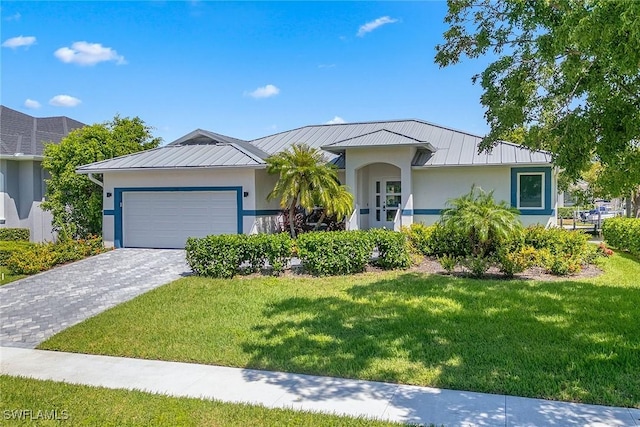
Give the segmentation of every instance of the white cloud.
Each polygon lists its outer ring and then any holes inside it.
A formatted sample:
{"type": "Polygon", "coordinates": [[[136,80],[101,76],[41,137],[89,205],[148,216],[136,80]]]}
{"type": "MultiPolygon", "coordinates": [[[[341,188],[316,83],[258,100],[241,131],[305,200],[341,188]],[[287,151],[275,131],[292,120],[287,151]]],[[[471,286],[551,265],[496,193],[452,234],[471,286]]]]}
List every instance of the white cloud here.
{"type": "Polygon", "coordinates": [[[362,37],[366,34],[384,25],[398,22],[398,20],[388,16],[384,16],[371,21],[366,23],[359,28],[357,35],[358,37],[362,37]]]}
{"type": "Polygon", "coordinates": [[[266,98],[274,96],[279,94],[280,90],[279,88],[271,84],[267,84],[266,86],[260,87],[253,91],[246,94],[254,98],[266,98]]]}
{"type": "Polygon", "coordinates": [[[80,104],[81,100],[77,98],[67,95],[57,95],[49,100],[49,104],[53,106],[64,107],[74,107],[80,104]]]}
{"type": "Polygon", "coordinates": [[[41,105],[38,101],[30,99],[26,99],[24,103],[24,105],[26,108],[33,109],[37,109],[41,107],[41,105]]]}
{"type": "Polygon", "coordinates": [[[347,122],[342,118],[338,116],[335,116],[334,118],[324,123],[327,124],[343,124],[347,122]]]}
{"type": "Polygon", "coordinates": [[[2,46],[10,48],[15,49],[19,47],[27,47],[33,45],[36,41],[36,37],[32,36],[25,36],[27,37],[21,36],[11,38],[2,43],[2,46]]]}
{"type": "Polygon", "coordinates": [[[18,12],[13,15],[9,16],[4,19],[7,21],[19,21],[21,17],[21,14],[18,12]]]}
{"type": "Polygon", "coordinates": [[[126,64],[125,58],[109,47],[105,47],[98,43],[89,43],[85,41],[81,41],[77,42],[74,42],[71,47],[63,47],[55,51],[54,55],[63,62],[68,63],[75,63],[81,65],[94,65],[100,62],[113,61],[120,65],[121,64],[126,64]]]}

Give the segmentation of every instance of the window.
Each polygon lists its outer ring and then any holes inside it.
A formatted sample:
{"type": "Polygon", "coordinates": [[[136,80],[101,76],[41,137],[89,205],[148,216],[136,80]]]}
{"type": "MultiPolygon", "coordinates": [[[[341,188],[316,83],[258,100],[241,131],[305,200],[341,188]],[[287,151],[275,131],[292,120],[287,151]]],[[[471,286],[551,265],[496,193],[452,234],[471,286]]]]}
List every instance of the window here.
{"type": "Polygon", "coordinates": [[[544,196],[545,192],[544,183],[544,173],[519,173],[518,175],[517,192],[517,208],[538,209],[544,209],[544,196]]]}

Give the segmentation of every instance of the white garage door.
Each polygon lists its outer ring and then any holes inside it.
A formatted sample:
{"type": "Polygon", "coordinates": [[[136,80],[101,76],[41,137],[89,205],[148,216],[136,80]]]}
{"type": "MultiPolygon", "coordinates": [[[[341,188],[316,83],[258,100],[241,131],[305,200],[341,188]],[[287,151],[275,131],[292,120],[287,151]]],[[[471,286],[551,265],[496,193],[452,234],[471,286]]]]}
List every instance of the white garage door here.
{"type": "Polygon", "coordinates": [[[157,192],[124,192],[122,200],[123,224],[123,247],[162,248],[184,248],[186,241],[188,237],[202,237],[213,234],[237,234],[237,196],[235,191],[181,191],[167,192],[159,191],[157,192]]]}

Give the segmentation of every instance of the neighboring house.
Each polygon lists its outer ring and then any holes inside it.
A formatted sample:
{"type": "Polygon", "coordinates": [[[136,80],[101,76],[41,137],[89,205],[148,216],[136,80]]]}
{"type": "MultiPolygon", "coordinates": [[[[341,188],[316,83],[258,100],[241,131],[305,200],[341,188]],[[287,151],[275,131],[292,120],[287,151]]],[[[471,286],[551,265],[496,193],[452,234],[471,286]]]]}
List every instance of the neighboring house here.
{"type": "Polygon", "coordinates": [[[50,213],[42,210],[40,206],[45,194],[45,180],[49,177],[42,167],[44,144],[52,142],[57,143],[71,131],[86,125],[67,117],[56,117],[36,118],[0,105],[0,227],[19,227],[31,229],[31,241],[44,241],[53,239],[50,213]]]}
{"type": "Polygon", "coordinates": [[[183,247],[187,237],[224,233],[252,233],[270,230],[280,208],[277,201],[266,201],[278,177],[267,174],[265,167],[268,156],[286,149],[296,142],[323,149],[339,170],[339,178],[353,191],[356,205],[347,225],[351,230],[384,227],[392,229],[415,222],[434,223],[449,199],[468,193],[473,183],[487,190],[495,190],[495,199],[506,201],[520,210],[524,224],[556,225],[557,186],[550,153],[529,150],[510,143],[501,143],[489,154],[477,152],[481,137],[418,120],[399,120],[358,123],[308,126],[249,141],[245,141],[202,130],[196,130],[164,147],[83,166],[76,170],[84,174],[102,174],[104,183],[104,215],[103,236],[105,243],[120,247],[183,247]]]}

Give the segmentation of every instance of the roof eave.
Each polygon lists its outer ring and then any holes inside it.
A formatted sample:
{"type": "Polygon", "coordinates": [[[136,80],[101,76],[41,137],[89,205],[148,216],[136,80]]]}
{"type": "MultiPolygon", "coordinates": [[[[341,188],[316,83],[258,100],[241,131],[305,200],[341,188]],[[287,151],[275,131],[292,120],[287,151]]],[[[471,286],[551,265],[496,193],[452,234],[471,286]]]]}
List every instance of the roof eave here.
{"type": "Polygon", "coordinates": [[[185,170],[208,169],[213,169],[224,168],[224,169],[233,168],[262,169],[266,167],[266,164],[259,164],[255,165],[228,165],[206,166],[173,167],[148,167],[126,168],[116,168],[94,169],[82,169],[80,168],[76,169],[76,173],[80,174],[101,173],[132,171],[154,171],[167,170],[171,171],[176,170],[185,170]]]}

